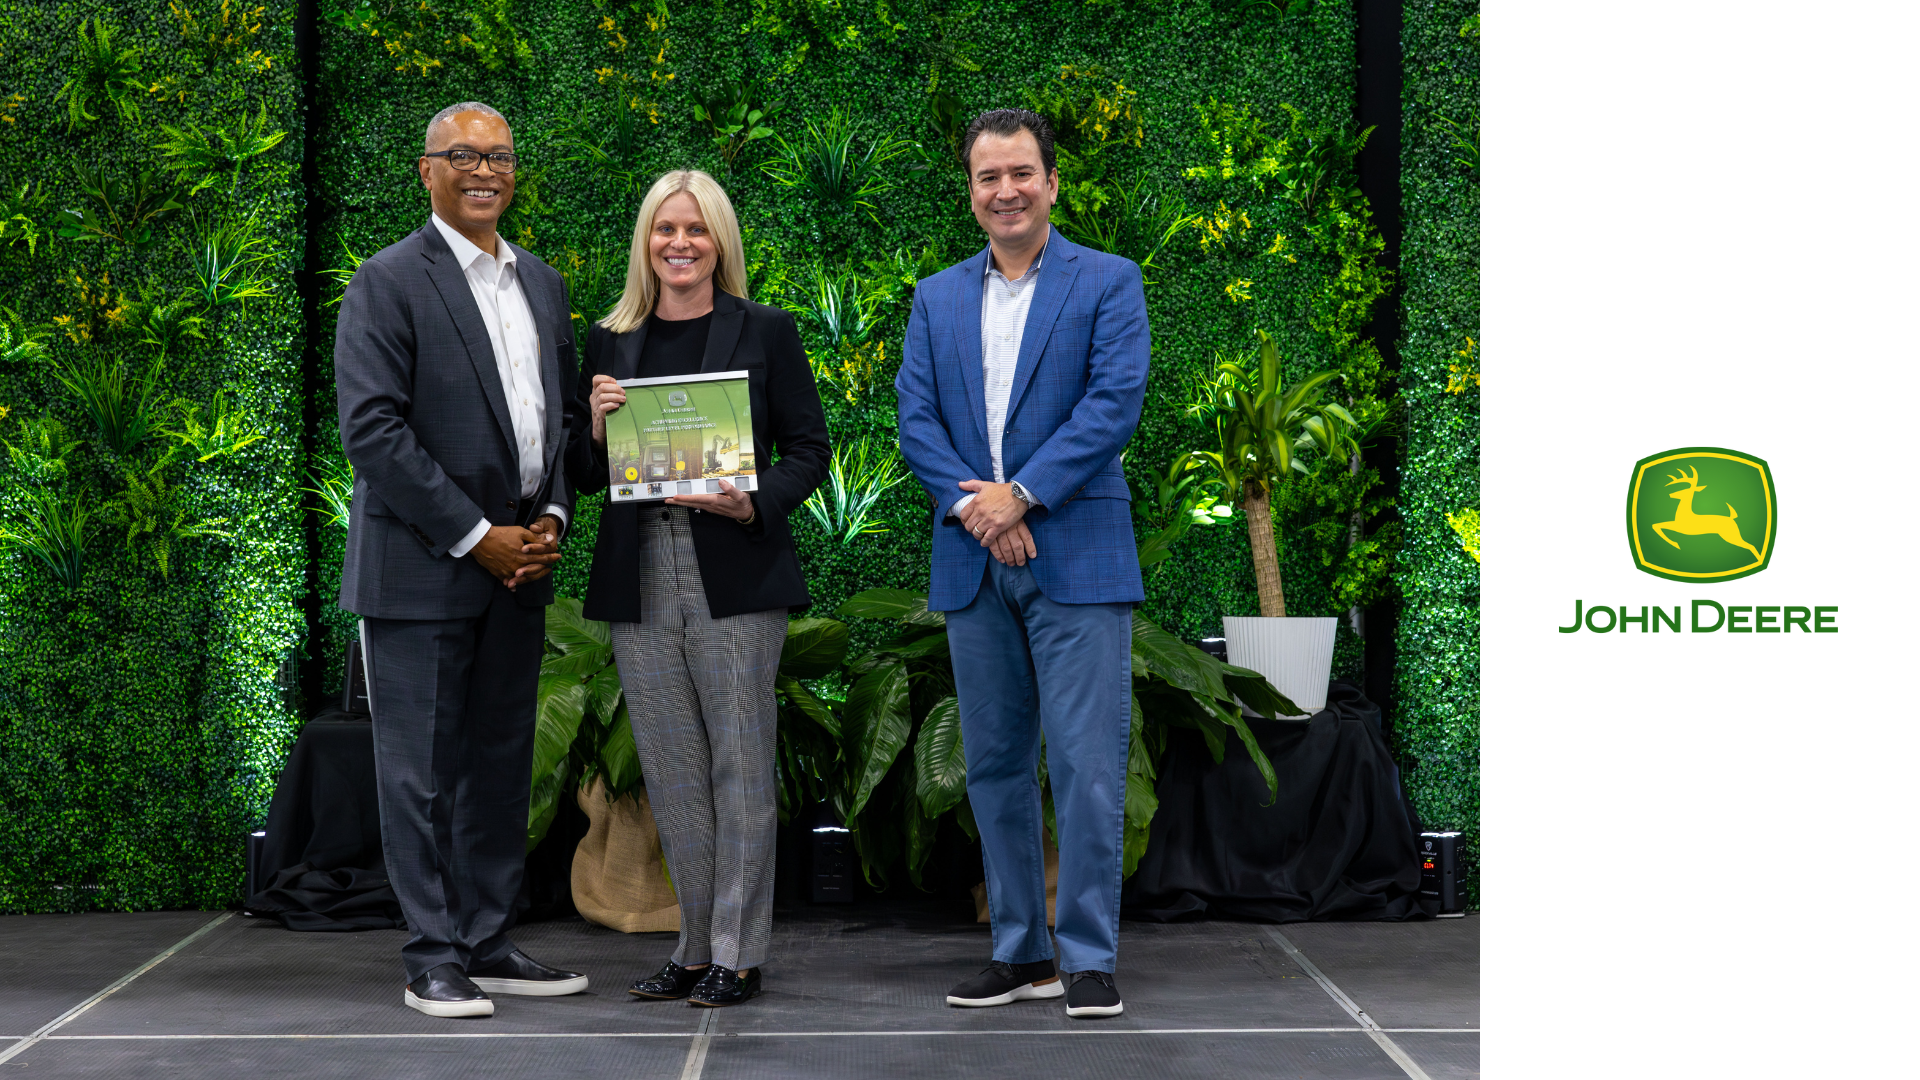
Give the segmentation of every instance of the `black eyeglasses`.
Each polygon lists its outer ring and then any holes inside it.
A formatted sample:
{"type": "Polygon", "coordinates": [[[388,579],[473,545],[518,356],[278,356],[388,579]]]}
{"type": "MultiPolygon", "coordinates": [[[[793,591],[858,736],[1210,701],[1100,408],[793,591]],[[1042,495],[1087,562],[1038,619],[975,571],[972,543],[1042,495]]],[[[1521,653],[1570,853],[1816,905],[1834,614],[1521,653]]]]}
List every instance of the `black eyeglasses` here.
{"type": "Polygon", "coordinates": [[[444,157],[454,169],[461,171],[474,171],[484,157],[492,171],[501,174],[512,174],[517,166],[517,155],[508,152],[482,153],[476,151],[456,149],[422,154],[426,158],[444,157]]]}

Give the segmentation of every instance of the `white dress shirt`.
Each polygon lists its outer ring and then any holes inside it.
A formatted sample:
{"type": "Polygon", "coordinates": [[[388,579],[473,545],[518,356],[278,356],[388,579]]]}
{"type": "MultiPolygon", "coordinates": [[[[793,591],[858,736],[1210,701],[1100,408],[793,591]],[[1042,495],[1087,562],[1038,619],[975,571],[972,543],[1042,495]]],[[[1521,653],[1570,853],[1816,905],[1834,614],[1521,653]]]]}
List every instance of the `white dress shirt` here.
{"type": "MultiPolygon", "coordinates": [[[[1002,450],[1007,413],[1024,330],[1034,296],[1035,284],[1045,253],[1044,245],[1026,272],[1019,279],[1009,280],[995,265],[990,253],[987,261],[981,319],[983,381],[988,439],[994,482],[1007,483],[1002,450]]],[[[955,515],[975,497],[971,492],[955,502],[949,515],[955,515]]]]}
{"type": "MultiPolygon", "coordinates": [[[[487,331],[508,406],[518,454],[521,498],[530,498],[538,492],[543,478],[545,397],[540,374],[540,348],[535,323],[517,274],[517,257],[510,245],[496,236],[497,258],[482,250],[434,214],[431,219],[460,264],[487,331]]],[[[463,557],[484,537],[491,525],[484,515],[448,553],[454,557],[463,557]]],[[[543,512],[554,516],[565,526],[567,517],[563,508],[549,503],[543,512]]]]}

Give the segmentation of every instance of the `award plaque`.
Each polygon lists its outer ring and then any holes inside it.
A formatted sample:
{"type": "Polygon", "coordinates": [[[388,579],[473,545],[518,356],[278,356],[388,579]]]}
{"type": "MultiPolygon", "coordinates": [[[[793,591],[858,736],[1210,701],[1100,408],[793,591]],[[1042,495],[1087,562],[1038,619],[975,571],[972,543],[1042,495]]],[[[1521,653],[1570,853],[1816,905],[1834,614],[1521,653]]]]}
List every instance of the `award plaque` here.
{"type": "Polygon", "coordinates": [[[756,468],[747,372],[735,371],[660,378],[620,380],[627,396],[626,403],[606,416],[611,502],[662,500],[677,495],[721,493],[722,478],[743,492],[756,490],[756,468]]]}

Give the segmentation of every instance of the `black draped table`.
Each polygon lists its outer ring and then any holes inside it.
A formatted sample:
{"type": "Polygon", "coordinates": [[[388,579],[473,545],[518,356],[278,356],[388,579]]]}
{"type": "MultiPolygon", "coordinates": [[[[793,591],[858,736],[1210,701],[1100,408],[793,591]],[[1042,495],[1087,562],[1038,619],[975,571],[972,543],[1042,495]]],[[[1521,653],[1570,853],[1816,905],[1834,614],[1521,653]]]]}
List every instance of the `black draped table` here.
{"type": "Polygon", "coordinates": [[[1397,769],[1381,731],[1379,709],[1348,682],[1334,682],[1325,709],[1304,720],[1247,720],[1280,780],[1278,799],[1267,807],[1267,787],[1243,745],[1228,739],[1225,760],[1216,764],[1198,732],[1175,731],[1157,786],[1159,804],[1146,853],[1122,892],[1126,917],[1160,921],[1212,915],[1280,922],[1320,920],[1401,920],[1434,917],[1438,902],[1420,898],[1420,862],[1416,848],[1417,823],[1403,793],[1397,769]]]}
{"type": "Polygon", "coordinates": [[[405,922],[387,878],[380,831],[371,724],[364,718],[354,718],[337,709],[319,713],[303,727],[284,767],[271,805],[257,878],[264,886],[244,903],[251,913],[278,918],[289,930],[340,931],[395,928],[405,922]]]}
{"type": "MultiPolygon", "coordinates": [[[[1305,720],[1248,720],[1279,778],[1279,797],[1268,807],[1266,786],[1243,746],[1229,739],[1224,761],[1216,764],[1197,732],[1175,731],[1161,773],[1150,844],[1122,895],[1126,917],[1160,921],[1196,917],[1232,917],[1277,922],[1320,920],[1399,920],[1433,917],[1438,905],[1419,896],[1418,828],[1380,728],[1378,709],[1347,682],[1335,682],[1324,710],[1305,720]]],[[[272,802],[257,879],[266,884],[244,904],[250,912],[277,918],[292,930],[333,931],[394,928],[405,924],[387,877],[382,852],[370,722],[330,709],[308,722],[295,743],[272,802]]],[[[573,913],[567,888],[573,846],[585,829],[577,809],[529,857],[528,876],[519,905],[521,921],[573,913]]]]}

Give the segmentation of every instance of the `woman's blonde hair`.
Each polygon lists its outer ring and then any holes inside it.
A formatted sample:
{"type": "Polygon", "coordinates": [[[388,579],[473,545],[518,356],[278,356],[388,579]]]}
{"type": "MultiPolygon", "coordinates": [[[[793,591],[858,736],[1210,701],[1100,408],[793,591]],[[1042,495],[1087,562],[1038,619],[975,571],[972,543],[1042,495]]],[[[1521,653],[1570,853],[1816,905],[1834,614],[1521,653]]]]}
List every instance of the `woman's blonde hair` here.
{"type": "Polygon", "coordinates": [[[661,290],[660,279],[651,264],[649,238],[655,216],[661,204],[674,194],[685,192],[692,195],[716,248],[717,264],[712,281],[716,288],[743,299],[748,297],[742,238],[735,212],[724,189],[707,173],[695,170],[679,170],[664,174],[653,184],[643,200],[636,220],[623,295],[600,324],[617,334],[636,329],[653,311],[661,290]]]}

